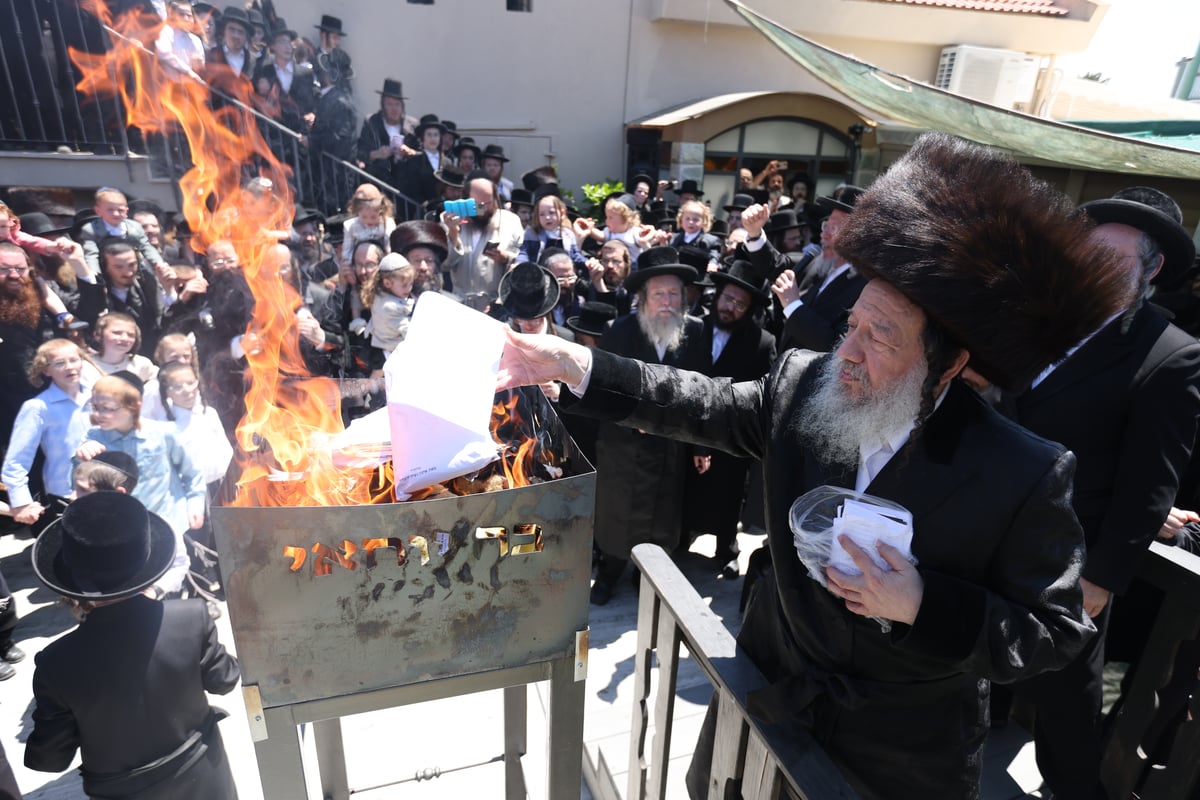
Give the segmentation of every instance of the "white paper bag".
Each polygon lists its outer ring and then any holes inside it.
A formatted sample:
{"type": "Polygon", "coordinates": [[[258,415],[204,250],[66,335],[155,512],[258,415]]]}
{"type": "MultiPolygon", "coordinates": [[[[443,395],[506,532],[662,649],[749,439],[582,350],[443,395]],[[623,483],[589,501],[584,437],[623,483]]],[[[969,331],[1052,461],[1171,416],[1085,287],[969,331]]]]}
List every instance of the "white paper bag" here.
{"type": "Polygon", "coordinates": [[[439,294],[427,291],[418,298],[406,339],[394,351],[384,366],[396,496],[401,501],[418,489],[475,471],[500,457],[498,447],[489,430],[497,373],[505,339],[504,324],[439,294]]]}

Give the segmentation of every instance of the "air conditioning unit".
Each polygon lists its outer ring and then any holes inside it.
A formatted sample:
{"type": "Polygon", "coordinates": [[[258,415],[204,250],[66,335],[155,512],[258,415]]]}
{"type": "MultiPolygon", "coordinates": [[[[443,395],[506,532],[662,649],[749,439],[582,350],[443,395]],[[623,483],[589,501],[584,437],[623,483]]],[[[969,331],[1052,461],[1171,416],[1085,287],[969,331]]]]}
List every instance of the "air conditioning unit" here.
{"type": "Polygon", "coordinates": [[[948,91],[1010,110],[1016,103],[1028,103],[1032,100],[1040,64],[1038,58],[1022,52],[966,45],[955,45],[942,48],[934,86],[948,91]]]}

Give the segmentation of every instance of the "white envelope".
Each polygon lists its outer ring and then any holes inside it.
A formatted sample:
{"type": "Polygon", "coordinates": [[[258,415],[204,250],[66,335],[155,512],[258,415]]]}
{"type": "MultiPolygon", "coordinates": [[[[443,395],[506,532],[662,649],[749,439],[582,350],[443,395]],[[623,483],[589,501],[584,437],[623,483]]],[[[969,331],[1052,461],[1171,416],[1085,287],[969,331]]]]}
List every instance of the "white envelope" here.
{"type": "Polygon", "coordinates": [[[434,292],[427,292],[418,297],[407,336],[387,360],[384,367],[391,436],[396,499],[402,500],[418,489],[475,471],[500,457],[498,447],[489,430],[499,362],[506,338],[503,323],[434,292]]]}
{"type": "Polygon", "coordinates": [[[831,528],[831,542],[829,565],[847,574],[858,575],[862,572],[853,561],[839,540],[839,535],[844,534],[867,553],[881,570],[890,571],[891,567],[878,552],[877,548],[880,543],[886,543],[896,548],[911,561],[912,515],[906,510],[885,508],[848,498],[844,502],[831,528]]]}

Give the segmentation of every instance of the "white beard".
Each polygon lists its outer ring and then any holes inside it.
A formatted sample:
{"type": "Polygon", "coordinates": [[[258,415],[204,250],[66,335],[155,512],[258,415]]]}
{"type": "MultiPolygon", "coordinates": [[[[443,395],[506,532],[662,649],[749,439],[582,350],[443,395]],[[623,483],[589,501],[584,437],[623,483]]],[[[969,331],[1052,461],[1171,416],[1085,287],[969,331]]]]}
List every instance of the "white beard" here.
{"type": "Polygon", "coordinates": [[[680,311],[675,311],[668,317],[638,313],[636,315],[640,329],[656,348],[665,346],[665,352],[673,352],[680,344],[684,327],[684,314],[680,311]]]}
{"type": "Polygon", "coordinates": [[[800,406],[801,417],[792,424],[820,461],[827,464],[858,465],[861,449],[869,452],[880,448],[897,432],[914,424],[921,410],[923,385],[928,374],[928,366],[924,359],[914,365],[898,384],[881,392],[867,383],[865,370],[834,355],[822,366],[813,394],[800,406]],[[855,398],[838,378],[842,369],[851,372],[862,382],[863,394],[855,398]]]}

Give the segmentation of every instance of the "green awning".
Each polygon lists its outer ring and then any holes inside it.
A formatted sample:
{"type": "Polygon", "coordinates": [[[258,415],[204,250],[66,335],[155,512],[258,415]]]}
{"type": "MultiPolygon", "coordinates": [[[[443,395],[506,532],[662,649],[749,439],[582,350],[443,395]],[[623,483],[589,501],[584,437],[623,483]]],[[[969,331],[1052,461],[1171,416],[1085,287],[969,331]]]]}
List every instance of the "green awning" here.
{"type": "Polygon", "coordinates": [[[949,132],[1023,156],[1091,170],[1186,178],[1200,178],[1200,152],[1049,120],[994,106],[922,84],[826,47],[793,32],[751,10],[737,0],[725,0],[739,14],[801,66],[843,94],[881,116],[925,129],[949,132]]]}

